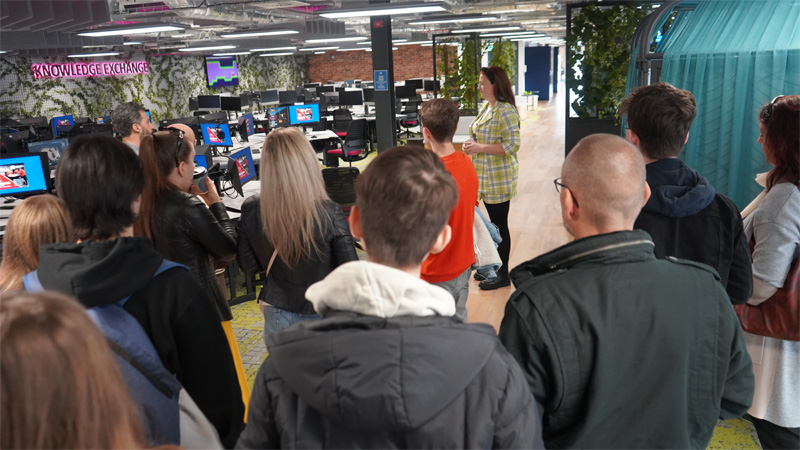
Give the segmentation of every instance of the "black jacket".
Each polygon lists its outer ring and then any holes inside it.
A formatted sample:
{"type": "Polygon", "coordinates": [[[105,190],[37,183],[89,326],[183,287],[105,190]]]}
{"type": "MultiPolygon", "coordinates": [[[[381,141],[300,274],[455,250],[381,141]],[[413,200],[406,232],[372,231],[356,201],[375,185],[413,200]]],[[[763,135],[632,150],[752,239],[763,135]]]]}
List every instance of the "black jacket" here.
{"type": "Polygon", "coordinates": [[[546,448],[706,448],[718,419],[728,419],[745,415],[752,401],[755,379],[739,322],[714,270],[702,264],[673,258],[656,260],[651,239],[644,231],[624,231],[579,239],[516,267],[510,275],[517,289],[508,301],[499,334],[502,342],[521,365],[537,401],[543,406],[543,432],[546,448]]]}
{"type": "Polygon", "coordinates": [[[258,373],[249,410],[248,425],[237,444],[237,448],[459,448],[541,448],[540,424],[536,408],[519,367],[501,345],[491,327],[484,324],[463,324],[448,316],[379,318],[334,310],[319,321],[302,322],[270,336],[270,355],[258,373]]]}
{"type": "Polygon", "coordinates": [[[86,241],[79,244],[56,244],[43,246],[40,253],[39,278],[44,288],[62,293],[75,298],[88,308],[114,302],[131,295],[124,307],[141,325],[151,340],[167,370],[174,374],[217,430],[224,445],[229,448],[233,446],[243,426],[244,408],[240,389],[230,350],[215,307],[200,285],[186,270],[179,268],[169,269],[153,279],[153,275],[164,258],[154,250],[148,238],[134,237],[102,241],[86,241]]]}
{"type": "Polygon", "coordinates": [[[168,191],[160,200],[155,247],[165,258],[188,266],[193,274],[216,304],[222,321],[232,320],[232,315],[225,296],[215,276],[214,261],[232,261],[236,254],[236,232],[221,201],[207,207],[196,195],[178,191],[168,191]]]}
{"type": "Polygon", "coordinates": [[[740,214],[735,204],[727,197],[716,192],[706,179],[678,159],[665,159],[646,164],[647,180],[653,193],[635,223],[634,228],[646,231],[651,235],[655,244],[655,254],[659,259],[672,256],[706,264],[716,269],[732,303],[744,304],[752,294],[752,269],[750,253],[740,214]]]}
{"type": "MultiPolygon", "coordinates": [[[[278,254],[258,298],[280,309],[303,314],[315,314],[313,307],[305,298],[305,291],[312,284],[321,280],[335,268],[344,263],[358,259],[347,221],[338,204],[328,199],[322,204],[332,221],[324,222],[324,228],[316,234],[322,253],[313,258],[302,260],[294,267],[288,267],[278,254]]],[[[242,205],[240,220],[237,225],[238,237],[238,249],[237,262],[246,273],[256,273],[264,271],[268,265],[274,250],[273,246],[265,237],[261,223],[259,196],[250,196],[242,205]]]]}

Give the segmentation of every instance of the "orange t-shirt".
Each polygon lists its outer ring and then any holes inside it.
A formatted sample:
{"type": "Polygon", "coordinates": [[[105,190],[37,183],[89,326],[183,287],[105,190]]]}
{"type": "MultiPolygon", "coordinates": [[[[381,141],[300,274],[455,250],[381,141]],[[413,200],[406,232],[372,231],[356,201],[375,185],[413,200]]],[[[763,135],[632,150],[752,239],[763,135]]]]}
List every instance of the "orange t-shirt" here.
{"type": "Polygon", "coordinates": [[[441,159],[445,167],[453,177],[458,188],[459,199],[456,206],[451,212],[448,222],[452,229],[452,237],[450,242],[441,253],[429,255],[427,259],[422,263],[421,278],[426,281],[436,283],[452,280],[468,269],[474,262],[473,224],[475,212],[474,208],[477,204],[478,180],[476,172],[471,160],[461,152],[457,151],[441,159]]]}

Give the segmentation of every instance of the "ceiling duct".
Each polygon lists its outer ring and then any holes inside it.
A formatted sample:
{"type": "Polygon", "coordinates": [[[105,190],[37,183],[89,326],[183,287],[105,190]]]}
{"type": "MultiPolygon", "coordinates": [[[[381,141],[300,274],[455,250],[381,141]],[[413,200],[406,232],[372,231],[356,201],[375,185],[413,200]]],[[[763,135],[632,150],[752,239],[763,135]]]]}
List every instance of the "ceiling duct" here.
{"type": "Polygon", "coordinates": [[[53,31],[57,30],[63,32],[73,31],[109,22],[111,18],[108,0],[75,0],[71,1],[49,0],[5,0],[0,2],[0,30],[5,31],[53,31]]]}

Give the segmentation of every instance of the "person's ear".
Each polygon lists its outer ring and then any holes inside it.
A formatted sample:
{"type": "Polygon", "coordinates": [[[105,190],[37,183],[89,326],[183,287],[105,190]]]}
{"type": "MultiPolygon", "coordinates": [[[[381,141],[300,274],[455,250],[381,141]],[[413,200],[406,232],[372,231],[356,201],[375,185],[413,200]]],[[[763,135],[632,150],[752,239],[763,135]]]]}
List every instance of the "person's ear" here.
{"type": "Polygon", "coordinates": [[[131,209],[135,216],[138,217],[140,211],[141,205],[141,195],[140,195],[135,198],[133,202],[132,201],[131,209]]]}
{"type": "Polygon", "coordinates": [[[645,180],[645,186],[644,199],[643,206],[647,203],[651,195],[651,189],[648,183],[645,180]]]}
{"type": "Polygon", "coordinates": [[[452,229],[450,225],[446,224],[442,230],[441,230],[429,252],[429,254],[438,254],[444,250],[451,240],[452,236],[452,229]]]}
{"type": "Polygon", "coordinates": [[[578,220],[580,216],[579,206],[576,202],[573,194],[568,188],[564,188],[560,199],[561,201],[561,206],[565,216],[569,218],[573,222],[578,220]]]}
{"type": "Polygon", "coordinates": [[[430,132],[427,128],[423,126],[422,128],[422,132],[424,140],[430,142],[432,137],[430,132]]]}
{"type": "Polygon", "coordinates": [[[637,134],[632,130],[629,127],[626,132],[626,139],[638,148],[639,146],[639,138],[637,134]]]}
{"type": "Polygon", "coordinates": [[[357,206],[352,206],[350,214],[348,220],[350,227],[350,231],[352,236],[357,239],[362,239],[363,237],[362,229],[360,221],[360,216],[359,211],[357,206]]]}
{"type": "Polygon", "coordinates": [[[688,141],[689,137],[689,133],[687,130],[686,138],[684,143],[685,145],[688,141]]]}
{"type": "Polygon", "coordinates": [[[194,167],[194,163],[190,164],[192,165],[191,169],[188,167],[190,166],[186,161],[181,161],[177,167],[178,173],[179,176],[182,177],[186,176],[186,170],[191,170],[192,172],[193,174],[194,167]]]}

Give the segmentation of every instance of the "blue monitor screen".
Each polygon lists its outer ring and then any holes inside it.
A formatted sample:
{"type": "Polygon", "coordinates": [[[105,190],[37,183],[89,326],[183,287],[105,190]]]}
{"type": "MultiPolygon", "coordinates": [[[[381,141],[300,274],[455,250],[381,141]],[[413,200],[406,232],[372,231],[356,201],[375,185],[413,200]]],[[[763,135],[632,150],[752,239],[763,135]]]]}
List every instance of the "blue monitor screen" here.
{"type": "Polygon", "coordinates": [[[289,112],[289,107],[285,106],[280,107],[269,108],[267,112],[267,116],[269,119],[270,128],[282,127],[286,127],[290,125],[289,112]]]}
{"type": "Polygon", "coordinates": [[[319,122],[320,118],[319,104],[304,104],[306,105],[289,106],[289,113],[290,123],[293,125],[298,125],[311,124],[319,122]]]}
{"type": "Polygon", "coordinates": [[[32,153],[44,152],[47,153],[50,166],[55,166],[60,159],[65,149],[69,144],[69,140],[65,138],[63,139],[58,139],[46,141],[32,142],[28,143],[28,151],[32,153]]]}
{"type": "Polygon", "coordinates": [[[151,122],[152,122],[152,120],[151,115],[149,110],[147,110],[145,111],[148,117],[148,121],[151,122]]]}
{"type": "Polygon", "coordinates": [[[208,170],[208,166],[206,156],[204,155],[196,155],[194,159],[195,168],[196,167],[202,167],[208,170]]]}
{"type": "Polygon", "coordinates": [[[231,147],[233,146],[231,135],[227,124],[200,124],[202,134],[204,143],[212,146],[231,147]]]}
{"type": "Polygon", "coordinates": [[[111,116],[101,116],[103,117],[98,117],[95,119],[95,123],[98,124],[110,124],[111,122],[111,116]]]}
{"type": "Polygon", "coordinates": [[[240,134],[243,130],[241,124],[245,126],[246,135],[249,136],[255,133],[253,114],[243,114],[238,120],[240,127],[240,134]]]}
{"type": "Polygon", "coordinates": [[[238,175],[241,185],[242,185],[254,178],[256,174],[255,167],[250,147],[247,147],[231,155],[230,158],[235,162],[238,175]]]}
{"type": "Polygon", "coordinates": [[[53,136],[56,137],[57,135],[57,127],[61,125],[74,125],[74,119],[73,115],[66,115],[64,116],[54,117],[51,121],[53,136]]]}
{"type": "Polygon", "coordinates": [[[0,196],[10,196],[31,195],[47,192],[47,181],[41,155],[41,153],[22,156],[16,156],[4,158],[0,161],[0,196]]]}

